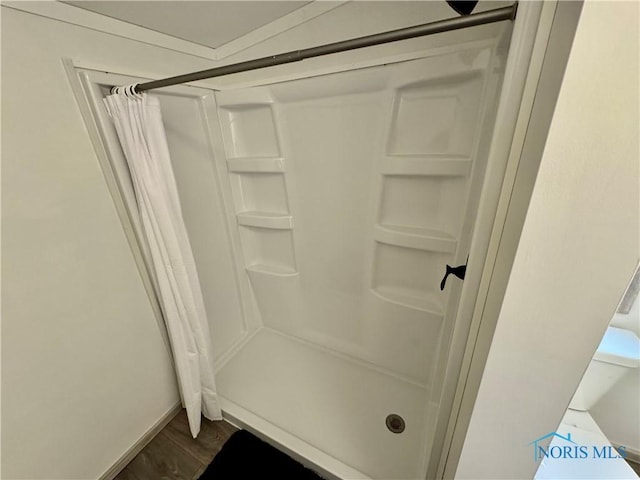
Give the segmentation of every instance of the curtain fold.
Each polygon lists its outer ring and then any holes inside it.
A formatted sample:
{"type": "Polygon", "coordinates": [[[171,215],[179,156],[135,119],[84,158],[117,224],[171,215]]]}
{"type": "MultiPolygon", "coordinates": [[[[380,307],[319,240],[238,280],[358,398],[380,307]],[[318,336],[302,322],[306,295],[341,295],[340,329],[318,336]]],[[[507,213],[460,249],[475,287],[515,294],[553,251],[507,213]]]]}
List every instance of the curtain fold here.
{"type": "Polygon", "coordinates": [[[195,263],[183,219],[161,114],[159,99],[151,94],[132,94],[130,88],[128,94],[116,93],[105,98],[104,103],[113,121],[129,167],[144,236],[146,240],[151,262],[150,268],[157,281],[157,292],[171,344],[179,387],[183,404],[187,412],[191,434],[196,437],[200,429],[201,412],[206,418],[213,420],[222,419],[215,386],[211,339],[195,263]]]}

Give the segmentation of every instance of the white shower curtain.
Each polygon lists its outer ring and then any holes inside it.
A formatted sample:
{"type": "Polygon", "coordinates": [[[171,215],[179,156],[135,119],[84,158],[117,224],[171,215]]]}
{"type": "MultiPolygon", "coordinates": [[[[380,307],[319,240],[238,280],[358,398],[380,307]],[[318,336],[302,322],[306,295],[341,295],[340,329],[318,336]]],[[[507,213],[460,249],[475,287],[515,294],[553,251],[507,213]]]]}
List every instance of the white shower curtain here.
{"type": "Polygon", "coordinates": [[[113,121],[129,167],[138,209],[151,263],[150,268],[156,278],[157,294],[161,305],[171,344],[182,401],[187,412],[191,434],[196,437],[200,429],[201,412],[206,418],[213,420],[222,419],[214,381],[212,348],[206,314],[192,252],[183,219],[164,129],[158,97],[152,95],[132,93],[132,87],[119,87],[116,93],[105,98],[104,102],[113,121]]]}

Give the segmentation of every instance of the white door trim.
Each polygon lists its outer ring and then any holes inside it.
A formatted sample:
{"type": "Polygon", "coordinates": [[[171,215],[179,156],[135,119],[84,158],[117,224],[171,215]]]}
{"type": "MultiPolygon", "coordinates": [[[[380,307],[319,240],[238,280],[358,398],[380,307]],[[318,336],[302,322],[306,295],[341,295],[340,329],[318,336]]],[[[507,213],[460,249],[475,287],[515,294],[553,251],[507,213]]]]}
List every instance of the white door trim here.
{"type": "MultiPolygon", "coordinates": [[[[508,148],[509,160],[497,209],[490,245],[476,304],[473,313],[471,329],[466,345],[455,398],[447,430],[446,443],[440,458],[436,478],[454,478],[500,310],[523,226],[550,124],[583,2],[564,2],[551,1],[521,3],[518,12],[519,18],[536,15],[540,18],[536,23],[528,21],[529,27],[537,26],[533,38],[529,32],[529,41],[533,41],[530,50],[530,58],[524,70],[526,75],[516,120],[510,144],[504,144],[502,148],[508,148]]],[[[514,58],[522,58],[517,53],[514,58]]]]}
{"type": "MultiPolygon", "coordinates": [[[[74,64],[71,59],[63,58],[63,64],[98,160],[121,223],[158,326],[170,356],[173,356],[159,300],[154,287],[155,280],[148,267],[144,249],[145,241],[137,234],[140,230],[138,217],[133,196],[120,183],[117,165],[123,163],[117,159],[122,156],[115,130],[101,102],[103,94],[99,91],[100,85],[122,85],[140,82],[141,78],[102,71],[86,70],[74,64]]],[[[233,246],[238,242],[231,239],[230,224],[235,224],[235,216],[227,216],[225,227],[235,266],[235,281],[239,294],[246,335],[260,326],[248,298],[249,285],[244,270],[244,260],[240,251],[233,246]]],[[[217,121],[216,109],[213,91],[184,85],[177,85],[163,89],[163,92],[185,97],[197,98],[203,121],[210,122],[214,117],[217,121]]],[[[242,339],[218,356],[215,368],[220,369],[244,339],[242,339]]],[[[218,171],[218,164],[213,162],[220,190],[230,189],[224,182],[219,182],[223,172],[218,171]]],[[[212,156],[214,148],[210,129],[208,129],[210,151],[212,156]]],[[[219,193],[222,203],[226,197],[219,193]]]]}

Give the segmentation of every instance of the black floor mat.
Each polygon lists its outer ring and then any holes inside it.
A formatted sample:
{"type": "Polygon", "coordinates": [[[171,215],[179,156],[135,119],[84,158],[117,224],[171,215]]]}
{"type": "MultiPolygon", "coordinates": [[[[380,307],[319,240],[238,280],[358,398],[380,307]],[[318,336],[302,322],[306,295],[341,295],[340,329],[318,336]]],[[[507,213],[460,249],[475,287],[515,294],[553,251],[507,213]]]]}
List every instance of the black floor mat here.
{"type": "Polygon", "coordinates": [[[247,431],[241,430],[232,435],[198,480],[251,480],[255,479],[276,480],[280,479],[305,480],[322,480],[317,474],[247,431]]]}

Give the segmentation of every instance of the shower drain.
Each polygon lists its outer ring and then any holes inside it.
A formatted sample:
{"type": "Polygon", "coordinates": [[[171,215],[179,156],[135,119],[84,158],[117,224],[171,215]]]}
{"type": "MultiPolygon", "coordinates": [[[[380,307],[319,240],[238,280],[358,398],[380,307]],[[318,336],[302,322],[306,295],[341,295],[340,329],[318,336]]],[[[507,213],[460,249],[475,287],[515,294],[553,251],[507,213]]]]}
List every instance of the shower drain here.
{"type": "Polygon", "coordinates": [[[405,428],[405,421],[400,415],[396,414],[389,414],[386,418],[386,425],[389,430],[393,433],[399,434],[403,432],[405,428]]]}

